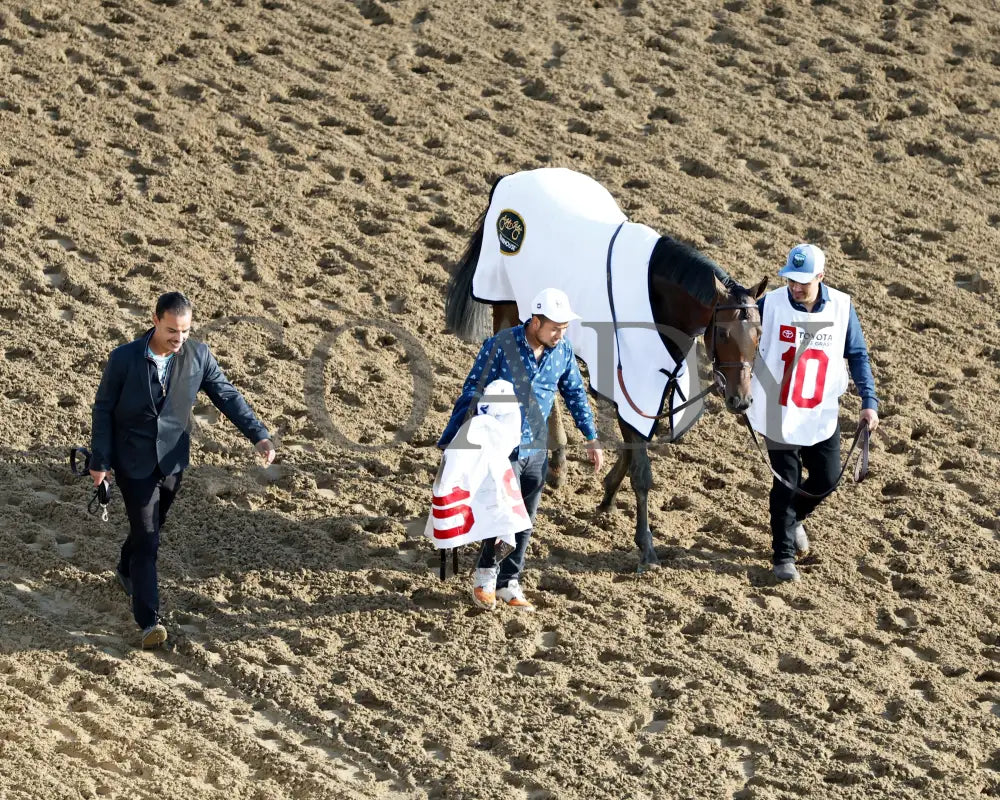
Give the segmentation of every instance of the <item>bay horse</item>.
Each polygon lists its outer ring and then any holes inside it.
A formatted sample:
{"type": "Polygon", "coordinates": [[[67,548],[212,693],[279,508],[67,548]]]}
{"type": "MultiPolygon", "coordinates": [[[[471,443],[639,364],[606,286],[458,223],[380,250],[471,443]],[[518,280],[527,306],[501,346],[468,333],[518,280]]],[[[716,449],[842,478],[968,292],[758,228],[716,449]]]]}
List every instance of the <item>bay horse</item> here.
{"type": "MultiPolygon", "coordinates": [[[[699,335],[704,337],[706,351],[712,363],[714,382],[710,390],[721,393],[728,411],[738,415],[746,411],[751,402],[751,373],[761,333],[761,318],[755,301],[767,290],[767,276],[750,291],[736,282],[718,265],[691,246],[646,228],[654,242],[646,264],[636,264],[636,275],[645,278],[648,288],[648,301],[660,340],[678,365],[699,335]]],[[[499,200],[503,211],[494,210],[496,191],[508,177],[561,173],[546,184],[549,194],[534,192],[532,198],[524,201],[543,222],[525,236],[545,237],[553,219],[565,211],[559,196],[550,193],[565,178],[582,194],[592,190],[604,212],[615,209],[621,220],[607,246],[607,294],[612,297],[610,308],[616,338],[619,324],[615,316],[611,279],[612,250],[619,229],[627,223],[611,196],[594,180],[567,170],[542,169],[499,178],[490,191],[490,202],[453,273],[447,290],[445,317],[447,328],[464,340],[481,342],[490,333],[519,324],[517,300],[524,309],[531,298],[514,297],[481,300],[473,295],[473,282],[482,256],[493,258],[492,244],[485,241],[487,216],[496,220],[501,255],[516,255],[518,244],[511,238],[525,231],[526,221],[511,205],[510,191],[499,200]],[[487,317],[487,306],[492,305],[492,326],[487,317]]],[[[604,495],[597,511],[608,512],[627,472],[636,498],[635,542],[640,552],[639,573],[659,565],[648,523],[648,493],[652,486],[652,473],[646,445],[649,439],[622,418],[622,404],[619,397],[617,419],[624,443],[613,466],[603,480],[604,495]]],[[[549,420],[550,472],[555,474],[557,484],[561,481],[566,441],[559,413],[552,413],[549,420]]],[[[669,399],[666,413],[645,413],[635,405],[624,386],[620,358],[617,377],[624,396],[638,416],[647,420],[672,419],[669,399]]],[[[574,280],[558,275],[535,277],[539,284],[567,290],[574,280]]],[[[567,201],[566,206],[579,201],[578,196],[567,201]]]]}

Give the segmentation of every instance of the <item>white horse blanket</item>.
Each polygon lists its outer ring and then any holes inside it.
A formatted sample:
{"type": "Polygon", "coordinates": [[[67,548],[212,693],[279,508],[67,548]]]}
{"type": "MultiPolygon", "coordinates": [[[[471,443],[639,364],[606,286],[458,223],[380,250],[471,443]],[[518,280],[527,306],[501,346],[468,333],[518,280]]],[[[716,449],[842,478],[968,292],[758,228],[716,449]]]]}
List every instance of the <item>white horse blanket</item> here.
{"type": "MultiPolygon", "coordinates": [[[[660,234],[645,225],[630,223],[606,188],[585,175],[560,167],[515,173],[498,181],[484,221],[483,241],[473,280],[473,298],[486,303],[516,302],[521,320],[529,318],[531,299],[544,288],[555,287],[567,293],[573,310],[583,318],[570,324],[567,334],[576,354],[587,364],[591,389],[614,403],[621,418],[648,440],[656,430],[656,423],[635,412],[623,394],[615,373],[619,357],[628,394],[640,410],[651,417],[662,412],[670,374],[678,368],[656,330],[648,290],[648,260],[660,234]],[[620,226],[611,251],[612,284],[618,333],[616,342],[608,291],[607,266],[609,244],[620,226]]],[[[673,406],[701,392],[697,371],[682,363],[676,378],[679,391],[674,393],[673,406]]],[[[699,399],[673,416],[673,439],[683,434],[701,415],[704,405],[699,399]]],[[[696,364],[694,341],[684,360],[696,364]]]]}

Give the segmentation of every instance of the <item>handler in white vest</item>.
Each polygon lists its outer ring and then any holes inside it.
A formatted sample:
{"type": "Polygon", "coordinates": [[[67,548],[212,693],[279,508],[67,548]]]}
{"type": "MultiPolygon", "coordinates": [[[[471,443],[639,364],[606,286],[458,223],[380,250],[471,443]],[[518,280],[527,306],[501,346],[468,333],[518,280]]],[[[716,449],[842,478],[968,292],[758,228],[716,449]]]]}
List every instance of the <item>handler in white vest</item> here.
{"type": "MultiPolygon", "coordinates": [[[[871,432],[878,426],[877,401],[865,338],[850,296],[823,284],[825,261],[823,250],[812,244],[799,244],[791,250],[779,274],[788,285],[770,292],[758,301],[763,325],[759,353],[753,376],[753,402],[746,418],[766,439],[771,466],[785,482],[813,495],[822,495],[834,486],[840,469],[839,399],[848,387],[848,371],[843,363],[845,358],[862,403],[860,422],[867,422],[871,432]],[[803,467],[809,475],[802,479],[803,467]]],[[[800,580],[795,559],[808,553],[810,544],[802,522],[823,499],[797,493],[776,478],[772,482],[769,503],[775,577],[782,581],[800,580]]]]}

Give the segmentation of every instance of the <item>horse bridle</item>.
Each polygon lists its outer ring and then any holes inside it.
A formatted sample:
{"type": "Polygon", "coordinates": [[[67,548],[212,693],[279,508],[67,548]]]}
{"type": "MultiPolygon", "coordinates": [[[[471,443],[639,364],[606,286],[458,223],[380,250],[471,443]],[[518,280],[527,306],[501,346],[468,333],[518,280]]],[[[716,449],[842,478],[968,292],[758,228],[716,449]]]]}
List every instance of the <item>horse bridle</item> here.
{"type": "MultiPolygon", "coordinates": [[[[727,383],[722,369],[732,367],[740,367],[741,371],[752,370],[753,361],[717,361],[715,338],[718,328],[717,311],[739,309],[747,312],[756,307],[754,303],[750,304],[727,304],[714,306],[708,329],[712,331],[711,340],[712,346],[709,354],[713,370],[713,383],[696,395],[658,415],[649,415],[639,409],[630,396],[625,386],[620,356],[617,365],[617,375],[618,383],[624,397],[634,412],[645,419],[660,420],[674,415],[711,393],[724,394],[727,383]]],[[[614,308],[612,303],[612,321],[615,327],[615,335],[617,340],[617,325],[614,315],[614,308]]]]}
{"type": "Polygon", "coordinates": [[[727,304],[714,306],[710,323],[711,335],[711,350],[708,354],[713,368],[714,388],[721,394],[725,393],[727,382],[723,369],[736,367],[740,368],[740,376],[744,371],[751,372],[753,367],[753,361],[742,360],[738,361],[717,361],[717,354],[716,339],[719,324],[716,316],[720,310],[740,310],[747,313],[740,318],[749,320],[749,313],[752,308],[757,308],[755,303],[748,304],[727,304]]]}

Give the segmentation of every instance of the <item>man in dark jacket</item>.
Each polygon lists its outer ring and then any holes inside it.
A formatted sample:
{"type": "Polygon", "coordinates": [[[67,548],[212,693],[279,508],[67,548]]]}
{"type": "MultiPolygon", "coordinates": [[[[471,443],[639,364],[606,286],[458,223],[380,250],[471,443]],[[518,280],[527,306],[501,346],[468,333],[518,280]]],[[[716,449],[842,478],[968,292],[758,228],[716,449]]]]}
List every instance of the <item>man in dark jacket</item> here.
{"type": "Polygon", "coordinates": [[[93,404],[90,473],[97,487],[113,469],[129,518],[130,531],[122,547],[115,574],[132,601],[134,618],[142,630],[141,643],[145,649],[165,643],[168,634],[159,620],[159,601],[156,565],[160,531],[189,462],[190,440],[190,414],[198,391],[203,389],[213,403],[255,446],[265,466],[272,462],[276,453],[268,432],[239,393],[228,381],[206,344],[188,340],[192,321],[192,304],[181,292],[170,292],[158,298],[151,329],[138,339],[112,350],[93,404]]]}

